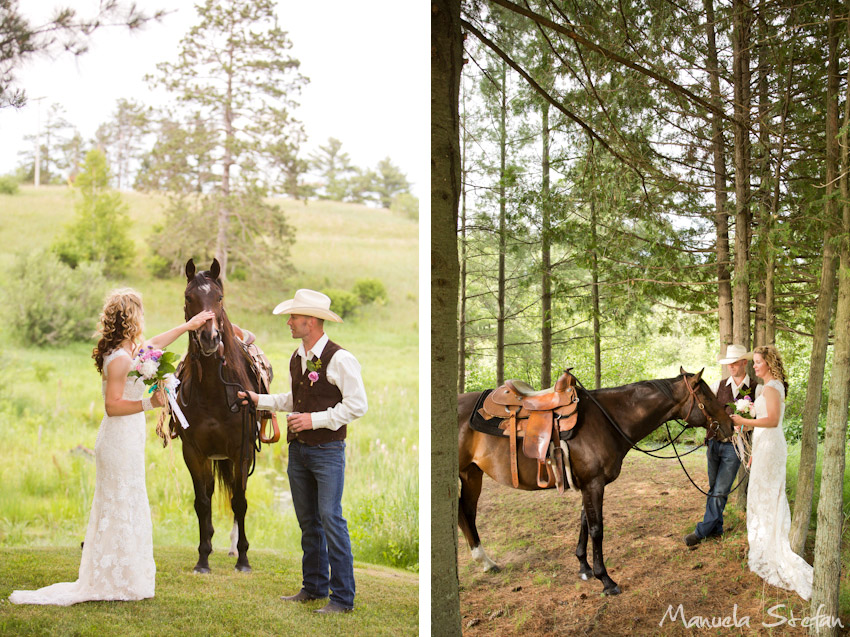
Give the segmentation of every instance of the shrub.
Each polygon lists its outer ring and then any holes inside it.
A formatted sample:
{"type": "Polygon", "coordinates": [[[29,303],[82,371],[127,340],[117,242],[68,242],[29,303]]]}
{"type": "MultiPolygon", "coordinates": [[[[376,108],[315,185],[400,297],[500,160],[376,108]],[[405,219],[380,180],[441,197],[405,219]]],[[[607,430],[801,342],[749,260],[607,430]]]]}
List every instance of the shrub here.
{"type": "Polygon", "coordinates": [[[13,265],[4,305],[10,315],[10,323],[22,339],[31,344],[43,346],[64,344],[70,341],[88,341],[94,332],[101,307],[106,284],[100,265],[85,263],[74,269],[62,263],[55,255],[48,252],[36,252],[19,258],[13,265]]]}
{"type": "Polygon", "coordinates": [[[14,195],[18,193],[18,182],[16,178],[9,175],[0,176],[0,194],[14,195]]]}
{"type": "Polygon", "coordinates": [[[361,304],[365,304],[377,301],[383,303],[387,301],[387,293],[385,287],[381,281],[377,279],[360,279],[355,284],[353,288],[353,292],[359,299],[361,304]]]}
{"type": "Polygon", "coordinates": [[[121,275],[131,263],[135,252],[135,246],[128,234],[130,224],[126,206],[120,194],[109,189],[110,175],[105,155],[97,149],[88,152],[81,174],[76,177],[74,188],[79,196],[75,204],[75,218],[65,229],[53,249],[63,263],[76,267],[83,262],[102,263],[107,274],[121,275]]]}
{"type": "Polygon", "coordinates": [[[158,254],[150,254],[146,259],[146,265],[148,270],[152,276],[158,279],[166,279],[173,275],[173,274],[170,262],[164,257],[158,254]]]}
{"type": "Polygon", "coordinates": [[[359,304],[358,297],[354,294],[348,291],[330,288],[320,290],[331,299],[331,310],[343,318],[350,314],[359,304]]]}
{"type": "Polygon", "coordinates": [[[390,210],[396,212],[413,220],[418,222],[419,214],[419,199],[410,193],[401,193],[394,197],[390,205],[390,210]]]}

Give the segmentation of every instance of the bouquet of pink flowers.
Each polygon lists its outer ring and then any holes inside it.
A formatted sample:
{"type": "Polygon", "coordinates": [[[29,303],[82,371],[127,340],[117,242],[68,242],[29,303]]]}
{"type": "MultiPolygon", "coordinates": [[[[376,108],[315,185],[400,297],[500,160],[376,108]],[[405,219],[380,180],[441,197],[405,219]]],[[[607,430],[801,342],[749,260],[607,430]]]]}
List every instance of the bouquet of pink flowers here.
{"type": "Polygon", "coordinates": [[[740,390],[741,397],[736,400],[732,403],[727,404],[732,407],[734,411],[733,413],[749,419],[755,418],[755,407],[748,390],[740,390]]]}
{"type": "Polygon", "coordinates": [[[154,392],[161,382],[165,381],[165,386],[169,385],[167,377],[176,371],[176,364],[181,357],[177,354],[148,346],[141,349],[134,360],[128,376],[140,377],[146,385],[152,388],[148,391],[154,392]]]}

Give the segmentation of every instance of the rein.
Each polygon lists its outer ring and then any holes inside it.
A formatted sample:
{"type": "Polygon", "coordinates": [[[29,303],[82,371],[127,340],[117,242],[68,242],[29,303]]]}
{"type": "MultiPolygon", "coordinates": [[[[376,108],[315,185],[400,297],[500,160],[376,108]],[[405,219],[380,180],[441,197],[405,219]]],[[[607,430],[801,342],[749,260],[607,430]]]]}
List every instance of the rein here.
{"type": "MultiPolygon", "coordinates": [[[[607,411],[583,385],[580,380],[576,378],[577,385],[582,388],[601,411],[619,434],[629,443],[630,447],[653,458],[662,459],[671,459],[676,458],[692,485],[706,497],[727,497],[740,486],[743,480],[739,480],[738,484],[725,495],[713,495],[705,492],[694,482],[684,465],[681,458],[706,446],[706,441],[686,453],[680,454],[676,448],[675,442],[684,432],[687,424],[678,419],[671,419],[684,426],[682,431],[673,439],[669,427],[669,421],[664,422],[670,442],[652,451],[656,451],[672,445],[675,456],[659,456],[640,448],[620,427],[607,411]]],[[[691,402],[686,418],[690,416],[695,405],[703,412],[712,429],[707,428],[708,431],[715,430],[719,427],[719,421],[710,418],[704,408],[704,404],[698,401],[694,390],[685,378],[685,383],[689,390],[691,402]]],[[[672,395],[666,390],[655,384],[660,391],[672,399],[672,395]]]]}

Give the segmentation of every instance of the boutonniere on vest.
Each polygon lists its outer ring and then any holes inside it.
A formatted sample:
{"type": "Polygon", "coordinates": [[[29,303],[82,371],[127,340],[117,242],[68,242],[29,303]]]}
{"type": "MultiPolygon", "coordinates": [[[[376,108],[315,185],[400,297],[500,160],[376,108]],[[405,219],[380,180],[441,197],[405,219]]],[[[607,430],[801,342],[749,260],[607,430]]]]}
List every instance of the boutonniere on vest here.
{"type": "Polygon", "coordinates": [[[321,359],[317,359],[316,361],[307,361],[306,366],[309,371],[308,378],[311,382],[310,383],[311,387],[319,378],[318,370],[321,369],[322,363],[321,359]]]}

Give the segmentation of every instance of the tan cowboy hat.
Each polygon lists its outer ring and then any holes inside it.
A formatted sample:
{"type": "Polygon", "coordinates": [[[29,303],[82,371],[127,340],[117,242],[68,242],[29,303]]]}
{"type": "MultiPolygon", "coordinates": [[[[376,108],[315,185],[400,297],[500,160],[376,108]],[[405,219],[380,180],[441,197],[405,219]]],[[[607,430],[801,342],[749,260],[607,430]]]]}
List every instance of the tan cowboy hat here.
{"type": "Polygon", "coordinates": [[[309,289],[298,289],[293,299],[287,300],[277,305],[273,311],[274,315],[283,314],[296,314],[310,316],[341,323],[344,322],[339,316],[330,310],[331,299],[325,294],[309,289]]]}
{"type": "Polygon", "coordinates": [[[743,359],[746,360],[753,360],[753,352],[747,351],[744,346],[737,344],[731,344],[727,346],[725,358],[718,358],[718,362],[723,365],[731,364],[743,359]]]}

